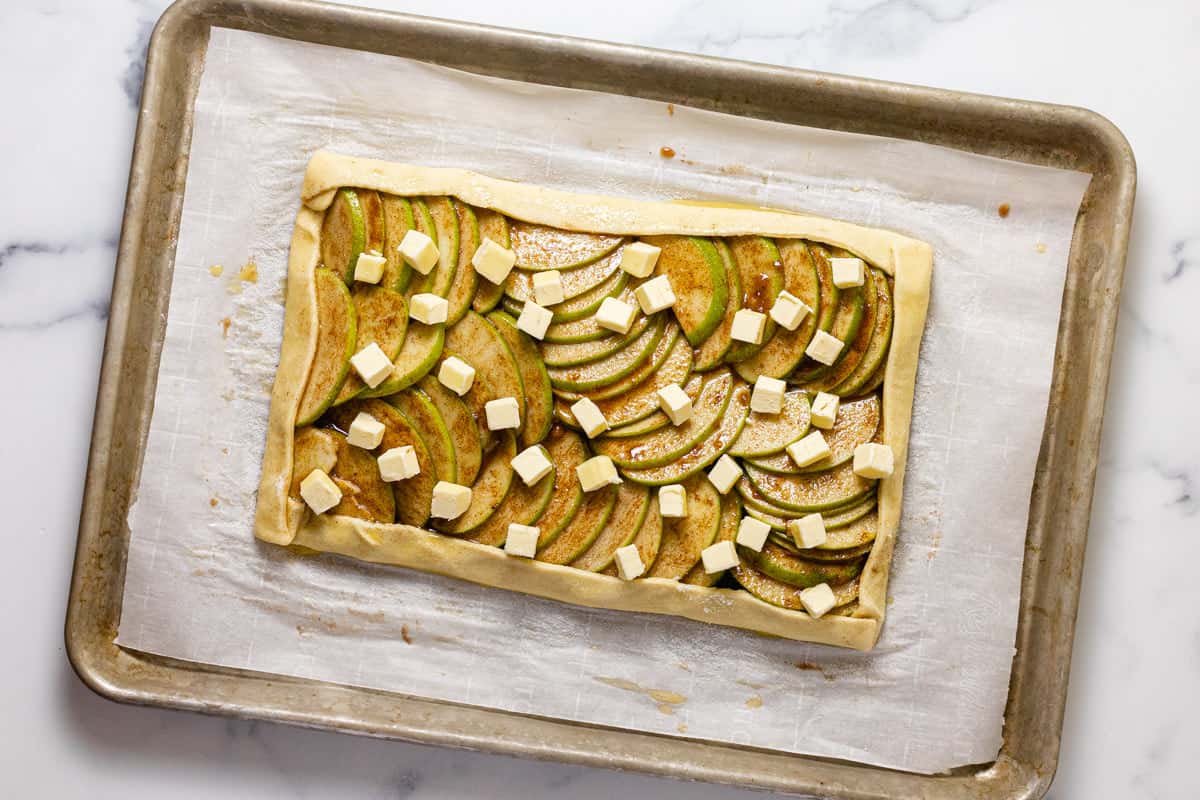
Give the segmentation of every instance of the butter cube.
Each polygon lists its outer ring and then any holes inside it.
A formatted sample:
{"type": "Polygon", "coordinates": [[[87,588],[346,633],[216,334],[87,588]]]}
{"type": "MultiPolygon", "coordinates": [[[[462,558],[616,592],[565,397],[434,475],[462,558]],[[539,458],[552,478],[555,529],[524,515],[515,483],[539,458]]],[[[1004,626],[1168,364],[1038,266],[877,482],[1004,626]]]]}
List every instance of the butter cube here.
{"type": "Polygon", "coordinates": [[[560,273],[555,270],[535,272],[532,280],[534,299],[538,304],[544,307],[563,302],[564,294],[560,273]]]}
{"type": "Polygon", "coordinates": [[[701,558],[705,572],[709,574],[718,573],[737,566],[739,561],[734,542],[728,540],[724,540],[709,546],[702,551],[701,558]]]}
{"type": "Polygon", "coordinates": [[[828,430],[834,426],[841,399],[836,395],[824,392],[818,392],[811,405],[811,424],[815,427],[828,430]]]}
{"type": "Polygon", "coordinates": [[[593,400],[585,397],[572,404],[570,408],[572,414],[588,438],[594,438],[609,429],[609,424],[603,413],[593,400]]]}
{"type": "Polygon", "coordinates": [[[336,506],[341,501],[342,492],[326,472],[320,469],[314,469],[303,479],[300,485],[300,493],[302,498],[314,513],[321,514],[336,506]]]}
{"type": "Polygon", "coordinates": [[[831,266],[834,285],[838,288],[847,288],[863,286],[865,278],[865,266],[863,260],[855,257],[847,258],[830,258],[829,261],[831,266]]]}
{"type": "Polygon", "coordinates": [[[533,445],[520,452],[511,460],[510,465],[526,485],[530,486],[539,481],[553,471],[553,466],[549,459],[545,450],[541,445],[533,445]]]}
{"type": "Polygon", "coordinates": [[[784,290],[776,298],[770,310],[770,318],[784,328],[790,331],[796,330],[807,315],[813,311],[810,307],[793,294],[784,290]]]}
{"type": "Polygon", "coordinates": [[[741,519],[736,537],[736,543],[757,552],[761,551],[766,541],[771,528],[767,523],[752,517],[746,516],[741,519]]]}
{"type": "Polygon", "coordinates": [[[659,488],[658,495],[660,515],[665,518],[685,518],[688,512],[686,488],[679,484],[671,484],[659,488]]]}
{"type": "Polygon", "coordinates": [[[591,458],[576,466],[577,475],[583,491],[590,492],[598,490],[609,485],[620,484],[621,480],[612,461],[608,456],[600,455],[591,458]]]}
{"type": "Polygon", "coordinates": [[[644,283],[635,290],[635,296],[644,314],[649,315],[670,307],[676,303],[676,297],[669,279],[666,275],[660,275],[644,283]]]}
{"type": "Polygon", "coordinates": [[[645,278],[652,273],[662,249],[644,242],[638,241],[627,245],[623,250],[621,255],[620,268],[627,273],[636,278],[645,278]]]}
{"type": "Polygon", "coordinates": [[[761,344],[764,335],[766,320],[766,315],[750,309],[740,309],[735,313],[731,329],[731,336],[733,340],[756,344],[761,344]]]}
{"type": "Polygon", "coordinates": [[[389,449],[379,456],[377,460],[381,478],[387,482],[406,480],[419,474],[421,470],[414,447],[410,445],[406,445],[389,449]]]}
{"type": "Polygon", "coordinates": [[[372,342],[357,353],[351,357],[351,364],[362,379],[370,388],[374,388],[389,376],[394,366],[384,352],[376,343],[372,342]]]}
{"type": "Polygon", "coordinates": [[[476,272],[493,284],[501,284],[507,279],[515,263],[516,257],[514,252],[503,247],[485,236],[472,257],[472,264],[476,272]]]}
{"type": "Polygon", "coordinates": [[[642,575],[646,569],[636,545],[630,544],[618,548],[614,554],[614,561],[619,577],[623,580],[632,580],[642,575]]]}
{"type": "Polygon", "coordinates": [[[439,259],[439,252],[437,247],[429,236],[414,229],[410,229],[405,234],[397,248],[402,259],[417,272],[424,275],[429,274],[437,264],[439,259]]]}
{"type": "Polygon", "coordinates": [[[742,476],[742,472],[737,462],[727,454],[721,456],[707,474],[710,482],[717,489],[720,494],[727,494],[742,476]]]}
{"type": "Polygon", "coordinates": [[[442,297],[431,293],[419,293],[413,295],[410,300],[409,317],[427,325],[432,325],[446,322],[448,318],[448,301],[442,297]]]}
{"type": "Polygon", "coordinates": [[[765,414],[781,414],[786,386],[785,381],[769,377],[761,374],[755,381],[750,406],[752,411],[765,414]]]}
{"type": "Polygon", "coordinates": [[[453,520],[462,515],[470,506],[472,495],[472,488],[445,481],[438,481],[434,487],[430,516],[439,519],[453,520]]]}
{"type": "Polygon", "coordinates": [[[831,452],[823,436],[820,431],[812,431],[800,439],[786,446],[786,452],[799,467],[805,467],[829,456],[831,452]]]}
{"type": "Polygon", "coordinates": [[[842,350],[844,343],[840,340],[824,331],[817,330],[804,353],[810,358],[824,365],[831,365],[836,361],[842,350]]]}
{"type": "Polygon", "coordinates": [[[622,334],[628,333],[634,321],[636,314],[636,310],[634,306],[611,297],[607,297],[602,302],[595,316],[596,321],[599,326],[622,334]]]}
{"type": "Polygon", "coordinates": [[[531,300],[526,300],[517,321],[517,328],[539,341],[543,339],[553,318],[553,313],[531,300]]]}
{"type": "Polygon", "coordinates": [[[460,396],[466,394],[472,387],[476,373],[474,368],[456,356],[451,356],[443,361],[439,369],[438,378],[439,382],[460,396]]]}
{"type": "Polygon", "coordinates": [[[677,384],[670,384],[660,389],[657,393],[659,406],[669,418],[673,425],[679,426],[691,418],[693,410],[692,401],[689,395],[677,384]]]}
{"type": "Polygon", "coordinates": [[[537,527],[513,523],[509,523],[504,546],[505,552],[511,555],[529,558],[535,558],[537,546],[541,530],[537,527]]]}
{"type": "Polygon", "coordinates": [[[876,443],[864,443],[856,447],[853,456],[853,471],[859,476],[872,479],[882,479],[891,476],[894,470],[894,458],[892,448],[888,445],[876,443]]]}
{"type": "Polygon", "coordinates": [[[488,428],[493,431],[497,430],[516,429],[520,427],[520,417],[518,401],[513,397],[506,397],[495,400],[485,402],[485,413],[488,428]]]}
{"type": "Polygon", "coordinates": [[[350,445],[369,450],[373,450],[381,444],[385,429],[384,425],[372,416],[364,412],[359,412],[351,423],[347,436],[347,441],[350,445]]]}
{"type": "Polygon", "coordinates": [[[836,606],[836,598],[830,586],[826,582],[810,588],[801,591],[799,597],[801,603],[810,616],[818,619],[836,606]]]}
{"type": "Polygon", "coordinates": [[[814,512],[798,519],[789,520],[787,524],[788,531],[797,547],[805,549],[817,547],[827,542],[827,534],[822,515],[814,512]]]}
{"type": "Polygon", "coordinates": [[[372,284],[378,284],[382,277],[386,260],[382,255],[374,252],[362,252],[357,258],[354,271],[354,280],[372,284]]]}

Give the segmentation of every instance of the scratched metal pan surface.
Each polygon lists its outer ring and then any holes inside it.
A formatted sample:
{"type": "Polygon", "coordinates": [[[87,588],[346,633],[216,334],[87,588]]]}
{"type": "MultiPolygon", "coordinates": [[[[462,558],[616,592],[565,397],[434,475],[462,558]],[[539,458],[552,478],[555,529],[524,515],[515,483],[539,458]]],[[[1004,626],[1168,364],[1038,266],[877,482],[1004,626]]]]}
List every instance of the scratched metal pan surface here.
{"type": "Polygon", "coordinates": [[[114,700],[275,721],[382,737],[837,798],[1037,798],[1047,791],[1057,763],[1075,620],[1111,354],[1135,189],[1135,161],[1126,140],[1110,122],[1087,110],[1011,100],[296,0],[180,0],[162,16],[151,40],[117,264],[66,625],[66,644],[71,663],[87,686],[114,700]],[[624,94],[787,123],[924,141],[1012,160],[1089,171],[1094,175],[1074,229],[1047,417],[1031,502],[1017,643],[1007,707],[1004,746],[997,760],[933,778],[849,763],[558,721],[344,686],[213,667],[126,651],[113,644],[119,619],[128,539],[127,519],[150,423],[187,170],[195,100],[209,33],[216,26],[397,55],[511,79],[624,94]]]}

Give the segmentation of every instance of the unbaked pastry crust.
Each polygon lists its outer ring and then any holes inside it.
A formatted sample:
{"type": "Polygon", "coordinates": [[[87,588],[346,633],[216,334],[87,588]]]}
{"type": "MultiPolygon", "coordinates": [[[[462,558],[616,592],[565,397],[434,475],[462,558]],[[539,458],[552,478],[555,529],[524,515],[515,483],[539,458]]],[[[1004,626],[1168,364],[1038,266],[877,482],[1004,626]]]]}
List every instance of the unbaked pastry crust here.
{"type": "Polygon", "coordinates": [[[877,640],[885,614],[888,577],[900,514],[916,369],[930,291],[933,250],[928,244],[888,231],[822,218],[766,209],[659,202],[578,194],[491,178],[464,170],[422,167],[319,152],[309,161],[302,189],[303,206],[298,215],[290,250],[282,351],[273,391],[254,532],[265,541],[431,572],[583,606],[674,615],[793,639],[870,650],[877,640]],[[852,617],[828,616],[815,620],[803,613],[772,606],[741,590],[714,589],[655,578],[632,581],[508,556],[502,550],[400,524],[380,524],[347,517],[314,516],[287,494],[291,480],[294,421],[316,344],[315,270],[319,256],[319,237],[323,213],[340,186],[362,187],[400,195],[452,195],[474,206],[490,208],[517,219],[571,230],[629,235],[676,234],[719,236],[750,234],[811,240],[843,248],[868,260],[894,277],[894,325],[883,390],[883,440],[894,449],[895,471],[879,487],[879,531],[860,578],[859,605],[852,617]]]}

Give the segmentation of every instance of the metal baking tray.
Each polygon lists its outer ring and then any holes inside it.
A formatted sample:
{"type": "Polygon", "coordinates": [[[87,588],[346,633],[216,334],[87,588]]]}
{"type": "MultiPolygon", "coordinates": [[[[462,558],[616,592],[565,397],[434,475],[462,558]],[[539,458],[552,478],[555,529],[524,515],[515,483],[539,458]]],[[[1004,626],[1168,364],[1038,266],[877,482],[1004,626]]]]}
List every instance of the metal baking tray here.
{"type": "Polygon", "coordinates": [[[829,797],[1036,798],[1046,793],[1056,768],[1084,552],[1113,341],[1135,190],[1135,162],[1127,142],[1111,122],[1090,111],[590,41],[295,0],[180,0],[161,17],[150,44],[111,305],[66,624],[67,653],[79,677],[96,692],[114,700],[274,721],[397,739],[829,797]],[[565,722],[333,684],[214,667],[123,650],[114,644],[120,614],[128,538],[127,516],[150,423],[188,164],[194,104],[210,31],[213,25],[412,58],[504,78],[624,94],[787,123],[923,141],[1007,159],[1088,171],[1094,176],[1075,225],[1057,344],[1051,396],[1031,502],[1015,659],[1007,705],[1003,747],[996,761],[930,777],[842,762],[565,722]]]}

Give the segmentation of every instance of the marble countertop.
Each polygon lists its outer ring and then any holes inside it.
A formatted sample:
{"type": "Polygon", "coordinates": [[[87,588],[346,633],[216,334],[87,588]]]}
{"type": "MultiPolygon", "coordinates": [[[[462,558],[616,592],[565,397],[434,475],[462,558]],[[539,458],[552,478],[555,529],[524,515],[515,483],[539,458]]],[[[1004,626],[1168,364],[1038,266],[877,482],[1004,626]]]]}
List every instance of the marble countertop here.
{"type": "MultiPolygon", "coordinates": [[[[1192,317],[1200,296],[1200,233],[1194,186],[1200,167],[1194,132],[1200,118],[1193,101],[1200,90],[1200,13],[1190,0],[1161,0],[1132,7],[1081,0],[813,0],[803,6],[781,0],[738,5],[714,0],[610,0],[602,6],[547,1],[508,4],[471,0],[377,0],[370,5],[474,21],[1089,107],[1111,118],[1127,135],[1139,160],[1141,178],[1096,489],[1060,768],[1049,797],[1200,797],[1200,776],[1189,762],[1200,749],[1200,617],[1191,606],[1200,596],[1192,571],[1200,558],[1200,368],[1192,317]]],[[[64,655],[62,624],[146,43],[166,0],[20,0],[0,7],[0,100],[8,110],[0,130],[6,191],[0,202],[0,369],[10,376],[0,407],[9,423],[0,469],[9,573],[0,584],[0,621],[14,645],[0,670],[0,786],[13,796],[94,797],[324,796],[549,798],[564,791],[581,800],[622,795],[701,798],[762,796],[728,789],[156,710],[118,706],[95,696],[75,678],[64,655]]]]}

